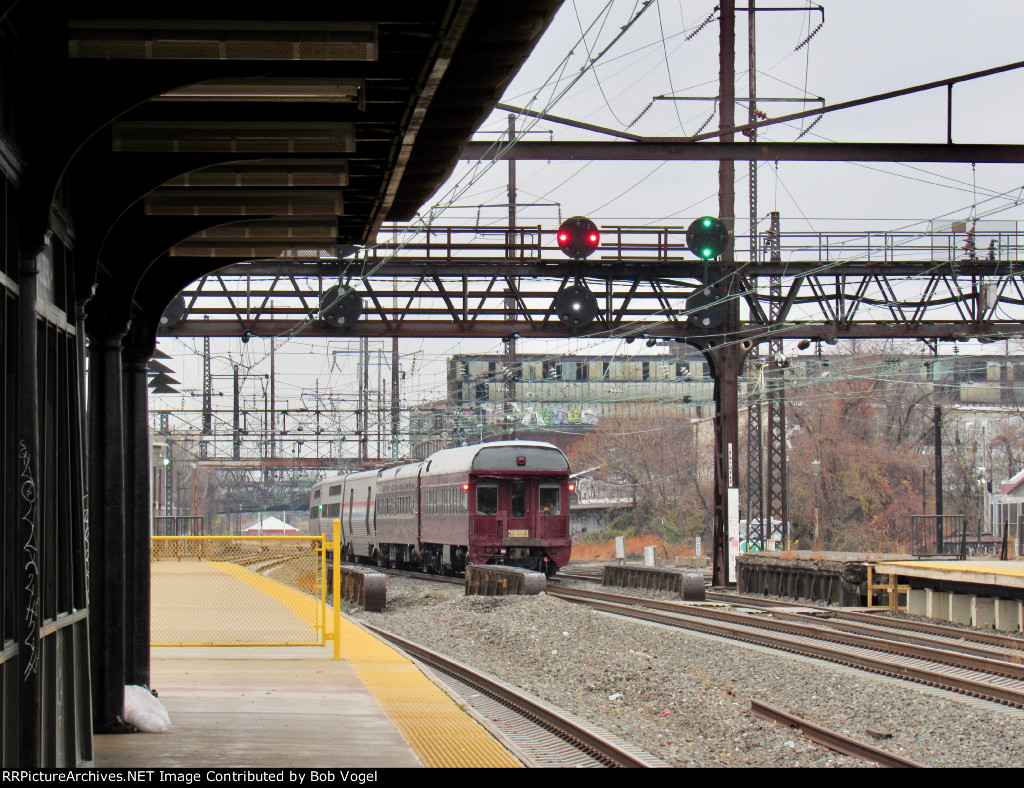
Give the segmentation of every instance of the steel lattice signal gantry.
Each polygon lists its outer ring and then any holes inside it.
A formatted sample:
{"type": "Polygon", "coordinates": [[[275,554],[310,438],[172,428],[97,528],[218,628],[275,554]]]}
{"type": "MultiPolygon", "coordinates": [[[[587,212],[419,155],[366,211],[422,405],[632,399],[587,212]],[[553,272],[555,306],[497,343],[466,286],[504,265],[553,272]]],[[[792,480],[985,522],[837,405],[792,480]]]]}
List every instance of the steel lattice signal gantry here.
{"type": "MultiPolygon", "coordinates": [[[[250,262],[227,259],[218,273],[204,276],[184,291],[184,317],[160,334],[178,336],[380,336],[413,337],[467,336],[556,338],[568,334],[550,309],[557,290],[577,278],[595,293],[600,307],[596,321],[578,333],[600,337],[630,337],[645,332],[650,336],[692,341],[701,348],[723,343],[724,336],[700,329],[686,312],[686,300],[702,284],[703,265],[686,252],[685,227],[602,227],[602,248],[586,261],[567,260],[557,250],[553,228],[455,227],[395,230],[394,236],[349,258],[336,259],[334,249],[288,251],[274,259],[250,262]],[[339,281],[354,288],[363,300],[360,320],[342,331],[319,318],[321,295],[339,281]]],[[[745,351],[759,343],[801,338],[832,343],[842,338],[997,339],[1023,334],[1024,229],[1001,227],[988,231],[982,225],[973,229],[953,227],[926,233],[849,231],[820,233],[775,233],[756,240],[760,259],[735,261],[738,287],[730,297],[740,302],[741,324],[729,341],[742,343],[745,351]]],[[[230,251],[255,258],[263,250],[256,244],[230,251]]],[[[171,253],[187,266],[187,251],[175,248],[171,253]]]]}

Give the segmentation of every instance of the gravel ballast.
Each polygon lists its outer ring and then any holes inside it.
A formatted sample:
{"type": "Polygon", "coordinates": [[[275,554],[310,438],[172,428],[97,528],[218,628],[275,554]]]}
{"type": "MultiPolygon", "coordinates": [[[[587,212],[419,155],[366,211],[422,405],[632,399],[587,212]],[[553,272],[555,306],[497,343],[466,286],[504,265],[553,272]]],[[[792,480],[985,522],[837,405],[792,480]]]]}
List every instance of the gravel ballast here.
{"type": "Polygon", "coordinates": [[[388,577],[387,612],[379,614],[343,607],[350,617],[377,626],[488,673],[583,718],[676,767],[811,767],[872,765],[826,749],[803,738],[798,731],[754,718],[749,709],[753,698],[929,767],[1024,767],[1024,713],[851,669],[715,639],[694,633],[612,617],[548,595],[513,597],[464,596],[462,586],[388,577]],[[892,738],[874,739],[867,729],[892,738]]]}

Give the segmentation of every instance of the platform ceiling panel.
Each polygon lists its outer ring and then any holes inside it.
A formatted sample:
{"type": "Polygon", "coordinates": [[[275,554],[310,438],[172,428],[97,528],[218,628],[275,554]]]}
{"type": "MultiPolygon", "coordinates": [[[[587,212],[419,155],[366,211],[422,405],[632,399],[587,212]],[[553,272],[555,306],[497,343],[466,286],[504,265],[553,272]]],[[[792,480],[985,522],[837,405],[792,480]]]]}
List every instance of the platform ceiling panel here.
{"type": "Polygon", "coordinates": [[[405,0],[374,3],[310,3],[259,7],[221,2],[158,5],[87,2],[21,10],[10,18],[25,33],[24,53],[38,86],[73,122],[26,137],[26,160],[51,155],[57,188],[78,199],[70,214],[81,248],[115,279],[122,271],[141,272],[161,290],[183,287],[171,265],[165,282],[154,260],[168,261],[167,251],[181,242],[176,259],[202,238],[203,257],[231,257],[216,250],[217,236],[206,232],[233,217],[274,223],[283,238],[303,235],[280,227],[293,219],[306,223],[318,217],[335,228],[334,244],[371,244],[383,222],[409,220],[449,176],[472,133],[485,119],[550,22],[562,0],[524,0],[514,3],[486,3],[473,0],[405,0]],[[280,193],[295,188],[302,209],[280,193]],[[87,199],[102,185],[104,200],[87,199]]]}

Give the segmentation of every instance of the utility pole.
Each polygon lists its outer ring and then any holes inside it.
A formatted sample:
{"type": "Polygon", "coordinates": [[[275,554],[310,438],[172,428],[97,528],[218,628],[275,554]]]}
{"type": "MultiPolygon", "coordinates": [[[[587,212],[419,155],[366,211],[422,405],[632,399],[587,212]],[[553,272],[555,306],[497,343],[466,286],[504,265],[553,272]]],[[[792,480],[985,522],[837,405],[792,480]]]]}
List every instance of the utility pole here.
{"type": "Polygon", "coordinates": [[[268,437],[270,441],[270,454],[271,458],[276,458],[277,454],[276,425],[276,398],[275,394],[276,376],[275,351],[276,339],[271,336],[270,361],[271,366],[270,377],[270,400],[269,423],[270,431],[268,437]]]}
{"type": "Polygon", "coordinates": [[[368,422],[369,398],[368,390],[369,386],[369,360],[368,337],[360,337],[360,356],[361,373],[359,377],[359,402],[357,424],[359,447],[358,455],[360,460],[364,461],[368,460],[368,450],[369,428],[368,422]]]}
{"type": "Polygon", "coordinates": [[[238,365],[234,363],[233,368],[233,434],[232,457],[237,460],[241,458],[240,410],[240,391],[239,372],[238,365]]]}
{"type": "MultiPolygon", "coordinates": [[[[503,439],[515,441],[516,431],[513,404],[516,400],[516,371],[517,358],[515,322],[516,316],[516,292],[518,288],[518,279],[512,278],[513,287],[506,290],[505,307],[505,319],[511,329],[504,340],[503,379],[504,389],[504,410],[502,424],[503,439]]],[[[517,250],[516,237],[516,201],[517,195],[515,158],[510,157],[508,161],[508,231],[506,241],[507,257],[510,262],[514,259],[517,250]]],[[[508,120],[508,141],[514,142],[516,133],[515,115],[510,114],[508,120]]]]}
{"type": "Polygon", "coordinates": [[[392,341],[391,368],[391,446],[390,456],[393,460],[398,458],[400,439],[400,379],[398,338],[393,336],[392,341]]]}
{"type": "MultiPolygon", "coordinates": [[[[203,380],[202,420],[201,431],[202,436],[210,436],[212,432],[212,383],[210,337],[204,337],[203,352],[204,375],[203,380]]],[[[200,440],[199,456],[205,459],[208,455],[207,440],[200,440]]]]}
{"type": "MultiPolygon", "coordinates": [[[[756,371],[756,381],[748,386],[746,503],[747,527],[745,537],[748,542],[756,545],[758,550],[764,550],[771,535],[771,524],[765,522],[765,511],[762,413],[765,391],[764,367],[759,364],[756,371]]],[[[755,0],[749,0],[748,29],[748,123],[756,123],[756,51],[755,0]]],[[[758,221],[758,201],[757,162],[751,159],[748,170],[750,235],[749,240],[749,259],[752,263],[758,261],[758,238],[756,229],[758,221]]],[[[750,143],[755,143],[757,136],[756,128],[749,132],[750,143]]],[[[747,365],[748,382],[752,376],[751,365],[747,365]]],[[[750,356],[758,354],[756,344],[750,356]]]]}
{"type": "Polygon", "coordinates": [[[943,517],[943,484],[942,471],[943,467],[942,448],[942,423],[941,406],[935,404],[933,413],[935,458],[935,502],[936,524],[936,536],[937,552],[942,554],[944,550],[943,517]]]}

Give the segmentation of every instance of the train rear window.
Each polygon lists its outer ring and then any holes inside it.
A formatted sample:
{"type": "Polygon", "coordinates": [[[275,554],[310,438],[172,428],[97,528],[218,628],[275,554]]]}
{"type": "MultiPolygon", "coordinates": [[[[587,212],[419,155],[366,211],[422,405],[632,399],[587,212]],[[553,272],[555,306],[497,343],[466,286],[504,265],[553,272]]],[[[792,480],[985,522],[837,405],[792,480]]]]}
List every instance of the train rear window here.
{"type": "Polygon", "coordinates": [[[559,485],[541,484],[539,491],[539,504],[541,513],[551,515],[556,515],[560,514],[560,495],[561,489],[559,485]]]}
{"type": "Polygon", "coordinates": [[[477,514],[488,515],[495,515],[498,510],[498,490],[497,485],[486,484],[479,484],[477,487],[477,514]]]}

